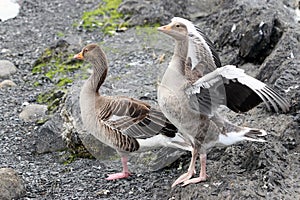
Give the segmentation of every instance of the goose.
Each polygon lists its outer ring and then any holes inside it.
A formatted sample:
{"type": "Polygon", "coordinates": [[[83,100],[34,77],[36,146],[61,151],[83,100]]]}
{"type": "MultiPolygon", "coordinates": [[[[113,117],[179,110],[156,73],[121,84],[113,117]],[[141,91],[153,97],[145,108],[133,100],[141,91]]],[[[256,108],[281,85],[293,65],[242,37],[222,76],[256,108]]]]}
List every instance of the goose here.
{"type": "Polygon", "coordinates": [[[206,166],[207,151],[214,146],[219,146],[230,145],[243,140],[263,142],[266,141],[260,137],[266,135],[266,131],[259,129],[237,126],[220,115],[219,110],[222,106],[226,106],[233,111],[238,113],[247,111],[264,102],[268,110],[288,112],[290,106],[287,100],[282,97],[274,90],[262,82],[246,74],[243,69],[238,68],[233,65],[228,65],[222,66],[218,55],[213,47],[212,43],[201,30],[190,21],[179,17],[174,17],[169,24],[158,28],[159,31],[172,37],[175,41],[175,46],[172,58],[159,84],[157,93],[159,106],[162,111],[169,121],[177,127],[182,136],[189,140],[193,147],[191,161],[187,172],[183,174],[173,183],[172,187],[182,183],[183,186],[193,183],[198,183],[207,179],[206,166]],[[200,159],[200,170],[199,177],[192,178],[195,173],[195,163],[199,155],[200,159]]]}
{"type": "Polygon", "coordinates": [[[167,120],[160,110],[140,100],[122,96],[103,96],[100,91],[108,71],[108,62],[105,54],[99,45],[95,44],[90,44],[81,49],[83,50],[73,57],[79,60],[85,60],[93,65],[93,71],[91,75],[84,84],[80,93],[80,106],[82,122],[87,131],[103,143],[115,149],[120,155],[123,168],[122,172],[109,175],[105,180],[114,180],[129,177],[131,174],[128,169],[128,155],[131,153],[145,151],[159,147],[167,147],[180,148],[184,150],[191,150],[191,144],[183,138],[181,134],[177,132],[177,128],[167,120]]]}

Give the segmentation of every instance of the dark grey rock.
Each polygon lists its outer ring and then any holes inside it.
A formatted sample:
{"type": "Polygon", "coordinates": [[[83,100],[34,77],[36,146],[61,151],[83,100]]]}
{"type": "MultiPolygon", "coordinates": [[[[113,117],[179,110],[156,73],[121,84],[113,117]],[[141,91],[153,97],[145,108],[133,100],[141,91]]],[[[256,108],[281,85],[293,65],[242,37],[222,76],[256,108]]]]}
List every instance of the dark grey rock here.
{"type": "Polygon", "coordinates": [[[14,169],[10,168],[0,168],[0,199],[3,200],[19,199],[20,198],[24,195],[25,189],[25,187],[21,178],[14,169]]]}
{"type": "Polygon", "coordinates": [[[184,1],[180,0],[179,1],[171,0],[153,0],[155,1],[147,0],[141,0],[143,1],[135,0],[125,0],[120,5],[118,10],[123,14],[129,16],[129,19],[127,19],[127,23],[132,26],[138,25],[151,24],[159,23],[162,24],[168,23],[172,17],[177,16],[188,17],[187,9],[188,1],[184,1]]]}
{"type": "Polygon", "coordinates": [[[246,32],[242,37],[240,42],[239,55],[244,59],[249,62],[258,63],[262,63],[265,59],[274,49],[274,48],[282,35],[283,31],[283,28],[280,22],[276,19],[271,19],[271,21],[263,22],[261,22],[253,27],[250,27],[250,30],[246,31],[246,32]]]}
{"type": "Polygon", "coordinates": [[[61,116],[58,114],[56,114],[52,117],[44,124],[37,130],[37,137],[35,142],[36,146],[36,152],[39,153],[44,153],[58,151],[64,150],[67,148],[66,144],[63,139],[61,134],[63,131],[63,122],[61,116]]]}

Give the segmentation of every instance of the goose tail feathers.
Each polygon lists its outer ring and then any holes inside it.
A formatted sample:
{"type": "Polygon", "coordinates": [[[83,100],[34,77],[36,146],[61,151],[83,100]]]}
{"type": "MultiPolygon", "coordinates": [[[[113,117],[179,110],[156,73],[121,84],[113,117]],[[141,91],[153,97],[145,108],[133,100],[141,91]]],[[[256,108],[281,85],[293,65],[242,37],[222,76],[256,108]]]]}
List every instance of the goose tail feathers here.
{"type": "Polygon", "coordinates": [[[174,137],[169,137],[162,134],[159,134],[149,138],[143,139],[137,139],[137,140],[140,145],[141,150],[150,149],[157,147],[169,147],[177,149],[179,148],[180,149],[190,151],[192,150],[192,147],[191,142],[184,138],[182,134],[180,133],[176,133],[174,137]]]}
{"type": "Polygon", "coordinates": [[[219,143],[220,143],[227,146],[227,145],[231,145],[238,142],[246,140],[250,141],[261,142],[265,142],[267,141],[259,137],[261,137],[267,135],[266,131],[260,129],[246,128],[241,129],[243,130],[229,132],[225,134],[220,134],[219,137],[219,143]]]}

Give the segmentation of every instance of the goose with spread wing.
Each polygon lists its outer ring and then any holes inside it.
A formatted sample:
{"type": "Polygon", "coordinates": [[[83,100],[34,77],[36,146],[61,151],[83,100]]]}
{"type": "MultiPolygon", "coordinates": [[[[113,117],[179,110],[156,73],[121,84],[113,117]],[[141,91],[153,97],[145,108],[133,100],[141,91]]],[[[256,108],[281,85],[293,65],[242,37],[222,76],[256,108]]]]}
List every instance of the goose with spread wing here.
{"type": "Polygon", "coordinates": [[[185,185],[206,180],[206,151],[210,148],[217,145],[230,145],[239,141],[246,140],[263,142],[264,140],[258,137],[267,134],[262,130],[237,126],[226,120],[218,114],[218,108],[223,104],[235,112],[246,112],[262,102],[264,102],[268,110],[282,111],[287,112],[289,109],[289,103],[274,90],[260,81],[246,74],[243,70],[231,65],[222,66],[218,55],[214,49],[212,44],[202,31],[191,22],[183,18],[175,17],[170,24],[158,28],[158,30],[172,37],[175,41],[175,47],[173,56],[168,66],[158,87],[158,102],[161,109],[167,118],[174,124],[187,140],[189,140],[193,146],[191,162],[187,172],[181,176],[174,182],[172,186],[182,183],[185,185]],[[199,177],[191,179],[195,172],[195,162],[199,154],[201,167],[199,177]]]}
{"type": "Polygon", "coordinates": [[[105,179],[110,180],[123,178],[127,178],[130,174],[127,163],[127,157],[129,153],[144,151],[159,147],[167,147],[180,148],[186,150],[191,150],[191,145],[177,131],[176,127],[168,121],[160,110],[144,102],[131,98],[120,96],[102,96],[99,90],[105,79],[108,71],[108,62],[105,54],[98,44],[89,44],[79,53],[74,56],[74,59],[85,60],[91,63],[93,67],[93,72],[81,89],[80,98],[81,117],[86,130],[102,142],[117,150],[121,157],[123,168],[122,172],[110,175],[105,179]]]}

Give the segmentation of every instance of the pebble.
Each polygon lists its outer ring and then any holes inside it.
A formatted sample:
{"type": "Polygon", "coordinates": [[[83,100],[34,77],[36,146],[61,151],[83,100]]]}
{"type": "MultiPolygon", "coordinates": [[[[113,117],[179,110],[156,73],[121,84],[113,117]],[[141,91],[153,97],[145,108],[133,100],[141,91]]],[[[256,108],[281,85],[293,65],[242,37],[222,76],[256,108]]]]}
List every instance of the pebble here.
{"type": "Polygon", "coordinates": [[[11,168],[0,168],[0,199],[16,199],[20,198],[25,191],[25,188],[22,179],[20,178],[15,170],[11,168]]]}
{"type": "Polygon", "coordinates": [[[13,87],[17,86],[13,81],[9,80],[5,80],[0,83],[0,88],[5,87],[13,87]]]}
{"type": "Polygon", "coordinates": [[[17,69],[15,65],[11,62],[7,60],[0,60],[0,78],[2,77],[6,77],[15,73],[16,73],[17,69]]]}
{"type": "Polygon", "coordinates": [[[40,119],[43,119],[46,115],[47,107],[46,105],[32,104],[28,104],[19,115],[19,118],[24,121],[27,122],[35,122],[40,119]]]}

